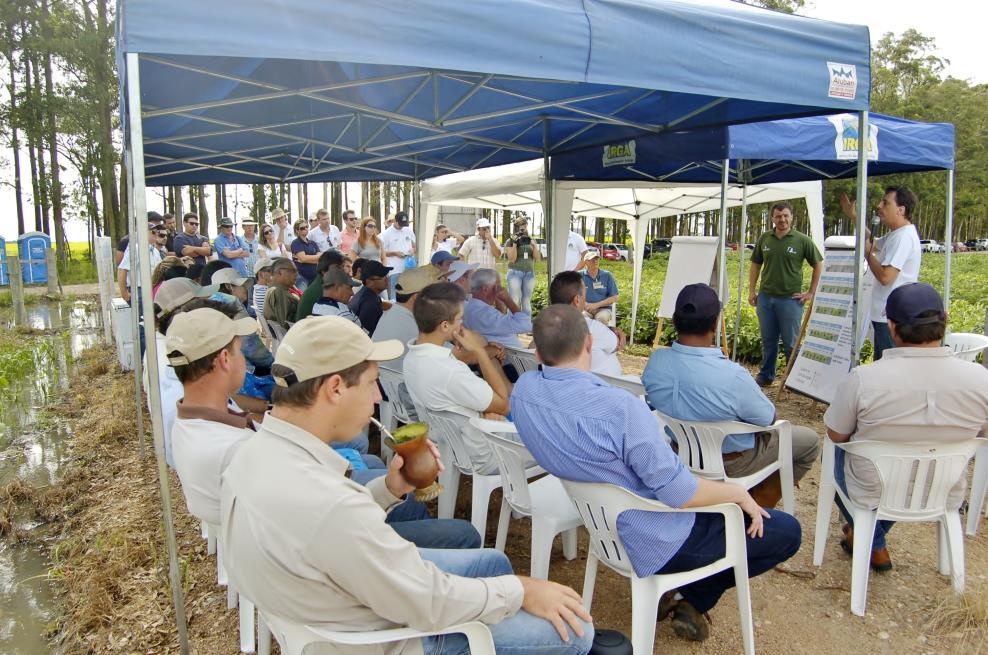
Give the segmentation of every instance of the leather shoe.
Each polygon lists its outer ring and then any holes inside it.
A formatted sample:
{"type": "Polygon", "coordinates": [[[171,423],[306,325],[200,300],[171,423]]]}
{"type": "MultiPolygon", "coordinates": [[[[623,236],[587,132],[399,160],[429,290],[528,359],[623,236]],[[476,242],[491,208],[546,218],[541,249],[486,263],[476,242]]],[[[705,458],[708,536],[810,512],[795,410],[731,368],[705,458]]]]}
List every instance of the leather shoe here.
{"type": "Polygon", "coordinates": [[[672,628],[676,635],[683,639],[702,642],[709,638],[710,631],[709,624],[709,616],[705,613],[701,613],[685,600],[679,600],[673,609],[672,628]]]}
{"type": "Polygon", "coordinates": [[[773,382],[766,380],[760,376],[756,376],[755,379],[757,385],[761,387],[767,387],[771,386],[773,382]]]}
{"type": "Polygon", "coordinates": [[[656,621],[659,622],[665,619],[670,614],[673,612],[678,602],[675,598],[676,590],[672,590],[664,593],[661,597],[659,602],[656,621]]]}
{"type": "MultiPolygon", "coordinates": [[[[871,569],[877,572],[886,572],[892,569],[893,565],[887,548],[882,548],[878,549],[872,549],[870,559],[870,565],[871,569]]],[[[844,536],[840,543],[841,548],[851,557],[853,554],[853,529],[850,525],[846,524],[842,528],[844,536]]]]}

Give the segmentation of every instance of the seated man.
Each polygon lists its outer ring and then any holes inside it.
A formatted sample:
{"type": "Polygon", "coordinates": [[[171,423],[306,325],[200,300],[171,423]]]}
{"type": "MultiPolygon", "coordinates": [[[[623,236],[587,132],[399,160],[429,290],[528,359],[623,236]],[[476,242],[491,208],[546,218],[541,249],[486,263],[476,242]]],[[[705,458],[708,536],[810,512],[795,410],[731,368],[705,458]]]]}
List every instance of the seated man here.
{"type": "MultiPolygon", "coordinates": [[[[313,305],[323,296],[323,290],[321,284],[315,284],[305,289],[299,299],[294,321],[298,321],[311,315],[313,305]]],[[[316,265],[316,278],[320,280],[327,270],[333,266],[339,267],[344,265],[346,258],[338,250],[330,249],[321,254],[316,265]]],[[[355,272],[350,274],[355,277],[355,272]]]]}
{"type": "Polygon", "coordinates": [[[433,254],[430,260],[431,265],[436,268],[442,273],[448,273],[453,262],[462,261],[458,257],[447,250],[440,249],[433,254]]]}
{"type": "MultiPolygon", "coordinates": [[[[540,465],[554,475],[567,480],[610,483],[678,509],[736,502],[749,518],[746,542],[749,576],[757,576],[796,554],[800,544],[800,526],[789,514],[761,508],[741,486],[697,478],[683,464],[658,433],[657,423],[645,403],[625,390],[612,387],[591,373],[592,342],[584,315],[567,305],[551,305],[540,312],[534,324],[534,344],[543,369],[522,375],[511,396],[512,414],[521,439],[540,465]]],[[[722,514],[635,512],[633,517],[619,516],[617,528],[637,576],[686,571],[708,565],[725,555],[725,524],[722,514]]],[[[667,593],[659,604],[658,621],[673,612],[673,630],[682,638],[701,641],[709,637],[709,626],[704,616],[736,582],[730,569],[667,593]]]]}
{"type": "Polygon", "coordinates": [[[490,269],[478,269],[472,273],[470,280],[471,297],[467,300],[463,320],[464,327],[479,334],[489,341],[516,348],[523,348],[517,334],[531,332],[532,326],[531,314],[522,311],[502,286],[500,276],[497,271],[490,269]]]}
{"type": "MultiPolygon", "coordinates": [[[[955,358],[949,348],[941,346],[947,319],[940,296],[932,286],[924,283],[910,283],[897,288],[889,295],[885,309],[894,347],[885,350],[880,361],[853,368],[838,387],[833,401],[823,417],[829,438],[838,443],[854,440],[913,442],[941,441],[954,442],[967,440],[988,432],[988,370],[978,364],[955,358]]],[[[876,471],[869,461],[836,448],[834,477],[836,482],[855,503],[876,508],[882,490],[876,471]]],[[[894,522],[882,520],[875,527],[870,564],[875,571],[887,571],[893,567],[886,545],[886,536],[894,522]]],[[[947,505],[955,510],[964,501],[966,480],[964,473],[953,487],[947,505]]],[[[838,505],[848,523],[844,527],[845,539],[840,544],[850,554],[853,543],[852,518],[838,498],[838,505]]]]}
{"type": "Polygon", "coordinates": [[[609,271],[599,268],[600,256],[598,252],[588,251],[582,256],[586,267],[581,271],[587,291],[586,296],[586,311],[597,320],[608,325],[614,316],[614,309],[619,298],[618,286],[614,277],[609,271]]]}
{"type": "MultiPolygon", "coordinates": [[[[496,649],[510,653],[538,652],[542,655],[584,655],[591,647],[593,630],[577,592],[556,583],[513,576],[507,556],[494,550],[444,551],[415,547],[384,523],[388,512],[415,488],[402,475],[403,458],[396,454],[385,475],[361,487],[347,477],[347,463],[326,445],[350,439],[367,425],[380,396],[377,383],[378,363],[400,355],[403,346],[397,341],[374,343],[351,323],[335,316],[302,320],[290,330],[277,353],[274,372],[278,379],[272,408],[256,436],[245,444],[223,475],[221,551],[233,586],[255,602],[260,610],[300,624],[317,623],[339,631],[366,631],[406,626],[428,632],[475,619],[490,624],[496,649]]],[[[344,648],[347,653],[370,653],[454,655],[468,651],[462,635],[448,635],[388,645],[344,648]]]]}
{"type": "Polygon", "coordinates": [[[297,271],[294,263],[289,258],[276,258],[272,266],[271,284],[266,294],[263,315],[267,320],[277,324],[287,330],[296,319],[297,308],[299,303],[298,299],[290,290],[294,285],[297,278],[297,271]]]}
{"type": "Polygon", "coordinates": [[[591,370],[595,373],[621,377],[623,373],[621,364],[616,354],[618,350],[624,347],[625,335],[620,329],[610,327],[584,314],[586,308],[584,276],[574,271],[564,271],[554,277],[549,288],[550,304],[570,305],[585,315],[593,343],[591,370]]]}
{"type": "Polygon", "coordinates": [[[255,282],[251,290],[251,303],[257,315],[263,316],[265,300],[272,273],[273,260],[265,257],[257,260],[254,265],[255,282]]]}
{"type": "MultiPolygon", "coordinates": [[[[746,369],[726,358],[720,348],[714,346],[721,308],[717,293],[707,284],[692,284],[682,288],[676,302],[672,321],[679,335],[670,348],[658,348],[650,357],[642,376],[649,404],[658,411],[674,418],[690,421],[739,421],[759,426],[770,426],[776,419],[776,408],[760,389],[746,369]]],[[[727,436],[722,447],[725,470],[729,476],[739,477],[753,473],[778,460],[779,444],[775,433],[760,432],[727,436]]],[[[809,428],[792,425],[792,452],[794,480],[798,482],[811,468],[819,452],[820,436],[809,428]]],[[[782,497],[780,477],[778,471],[751,490],[752,496],[762,507],[774,507],[782,497]]]]}
{"type": "Polygon", "coordinates": [[[369,260],[361,267],[359,278],[363,284],[362,288],[357,292],[349,302],[350,310],[359,318],[361,326],[372,336],[385,309],[391,307],[391,303],[383,303],[380,294],[388,288],[389,282],[388,278],[391,268],[386,266],[375,260],[369,260]]]}
{"type": "Polygon", "coordinates": [[[312,316],[340,316],[360,326],[359,318],[350,310],[348,303],[353,296],[353,288],[360,283],[354,280],[340,267],[332,267],[321,276],[323,292],[323,296],[317,300],[312,309],[312,316]]]}
{"type": "MultiPolygon", "coordinates": [[[[469,418],[475,417],[502,418],[509,413],[509,397],[512,387],[498,361],[489,355],[482,337],[463,327],[464,293],[457,285],[442,282],[429,285],[419,294],[413,312],[419,332],[417,340],[409,346],[403,365],[405,383],[415,406],[434,411],[448,410],[469,418]],[[450,341],[473,355],[477,360],[482,377],[477,376],[444,345],[450,341]]],[[[472,452],[474,469],[481,474],[497,473],[498,465],[487,438],[468,425],[462,434],[472,452]]]]}

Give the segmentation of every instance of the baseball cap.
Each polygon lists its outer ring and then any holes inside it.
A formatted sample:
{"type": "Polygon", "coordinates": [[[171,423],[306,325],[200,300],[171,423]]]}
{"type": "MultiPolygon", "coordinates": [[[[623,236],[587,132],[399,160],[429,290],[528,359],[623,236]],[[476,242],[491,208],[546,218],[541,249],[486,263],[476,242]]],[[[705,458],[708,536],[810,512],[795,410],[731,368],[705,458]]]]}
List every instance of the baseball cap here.
{"type": "Polygon", "coordinates": [[[254,265],[253,270],[255,276],[263,270],[268,269],[272,267],[274,263],[272,259],[264,257],[257,260],[254,265]]]}
{"type": "Polygon", "coordinates": [[[166,333],[166,352],[169,363],[173,366],[185,365],[200,359],[223,348],[237,336],[249,336],[257,331],[257,321],[248,317],[232,319],[221,312],[210,308],[202,308],[178,314],[172,321],[166,333]]]}
{"type": "Polygon", "coordinates": [[[365,361],[384,361],[401,357],[405,348],[399,340],[373,342],[362,329],[350,320],[337,316],[313,316],[298,322],[290,328],[280,343],[275,356],[274,364],[288,369],[287,373],[280,370],[273,374],[276,384],[285,387],[324,375],[342,371],[365,361]]]}
{"type": "Polygon", "coordinates": [[[220,227],[233,227],[234,224],[231,218],[225,217],[219,218],[218,225],[220,227]]]}
{"type": "Polygon", "coordinates": [[[241,286],[246,283],[247,279],[246,277],[240,276],[236,270],[232,268],[223,268],[215,272],[212,277],[212,284],[217,285],[226,283],[235,286],[241,286]]]}
{"type": "Polygon", "coordinates": [[[403,211],[400,211],[395,214],[395,220],[399,225],[404,226],[408,225],[409,219],[407,213],[403,211]]]}
{"type": "Polygon", "coordinates": [[[272,259],[271,265],[272,271],[284,269],[297,269],[293,261],[287,257],[277,257],[272,259]]]}
{"type": "Polygon", "coordinates": [[[334,266],[329,268],[323,276],[323,288],[341,285],[348,285],[352,287],[360,286],[360,283],[352,278],[339,266],[334,266]]]}
{"type": "Polygon", "coordinates": [[[433,266],[438,266],[447,261],[457,261],[459,258],[447,251],[443,250],[437,250],[432,256],[430,261],[433,266]]]}
{"type": "Polygon", "coordinates": [[[449,270],[449,275],[447,279],[450,283],[456,281],[475,269],[479,268],[479,264],[475,263],[469,264],[461,260],[451,263],[449,270]]]}
{"type": "Polygon", "coordinates": [[[893,290],[886,301],[886,317],[898,325],[907,325],[911,326],[937,323],[945,320],[946,316],[942,300],[935,288],[926,283],[915,282],[903,285],[893,290]],[[933,316],[924,317],[920,315],[930,311],[938,312],[933,316]]]}
{"type": "Polygon", "coordinates": [[[360,280],[366,280],[370,277],[387,277],[388,274],[393,268],[385,266],[380,262],[376,260],[367,260],[360,269],[360,280]]]}
{"type": "Polygon", "coordinates": [[[583,256],[583,261],[591,261],[592,259],[596,259],[600,257],[599,252],[592,250],[588,250],[583,256]]]}
{"type": "Polygon", "coordinates": [[[695,283],[684,287],[677,296],[674,313],[678,315],[700,318],[711,318],[719,314],[721,307],[720,301],[715,290],[707,284],[695,283]]]}
{"type": "Polygon", "coordinates": [[[150,224],[162,223],[163,219],[162,215],[157,212],[152,210],[147,212],[147,219],[150,224]]]}
{"type": "Polygon", "coordinates": [[[159,315],[168,313],[197,297],[208,297],[212,292],[212,288],[204,288],[187,278],[172,278],[161,283],[154,297],[154,303],[159,309],[159,315]]]}
{"type": "Polygon", "coordinates": [[[396,283],[395,288],[398,293],[407,294],[418,293],[428,285],[442,280],[449,272],[443,272],[431,265],[427,265],[406,270],[400,274],[396,283]]]}
{"type": "Polygon", "coordinates": [[[476,228],[480,229],[481,228],[489,228],[491,225],[490,221],[486,218],[479,218],[476,222],[476,228]]]}

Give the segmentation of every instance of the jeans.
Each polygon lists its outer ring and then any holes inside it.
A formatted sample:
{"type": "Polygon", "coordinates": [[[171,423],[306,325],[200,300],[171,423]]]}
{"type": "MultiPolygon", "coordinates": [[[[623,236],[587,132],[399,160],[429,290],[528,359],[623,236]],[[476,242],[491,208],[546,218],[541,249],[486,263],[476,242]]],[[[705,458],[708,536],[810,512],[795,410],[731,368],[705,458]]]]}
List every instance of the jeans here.
{"type": "MultiPolygon", "coordinates": [[[[798,551],[801,541],[801,528],[794,516],[767,508],[770,518],[764,520],[764,535],[756,539],[745,534],[749,577],[754,577],[789,559],[798,551]]],[[[697,513],[692,531],[675,555],[660,569],[659,573],[674,573],[700,568],[725,556],[726,549],[724,516],[719,514],[697,513]]],[[[729,569],[679,588],[678,592],[699,612],[708,612],[715,606],[724,592],[735,585],[733,569],[729,569]]],[[[745,525],[750,524],[746,516],[745,525]]]]}
{"type": "Polygon", "coordinates": [[[763,351],[762,363],[758,377],[766,383],[775,380],[779,340],[781,336],[787,362],[791,356],[799,331],[804,305],[791,297],[773,296],[760,292],[757,297],[756,311],[759,322],[763,351]]]}
{"type": "MultiPolygon", "coordinates": [[[[845,467],[846,451],[839,448],[835,448],[834,471],[835,482],[842,491],[847,494],[846,480],[845,475],[845,467]]],[[[888,520],[877,520],[873,537],[872,550],[878,550],[886,547],[886,536],[896,522],[888,520]]],[[[853,518],[852,516],[841,500],[839,495],[835,495],[835,500],[839,510],[849,525],[853,528],[853,518]]]]}
{"type": "Polygon", "coordinates": [[[872,322],[873,331],[874,361],[880,360],[884,351],[895,347],[894,343],[892,339],[890,329],[887,322],[876,322],[872,322]]]}
{"type": "Polygon", "coordinates": [[[513,301],[520,307],[523,312],[532,313],[531,300],[535,285],[535,277],[534,272],[527,272],[515,270],[509,268],[506,277],[509,294],[513,301]]]}
{"type": "Polygon", "coordinates": [[[335,447],[346,448],[351,448],[365,455],[369,452],[369,439],[366,427],[358,436],[351,440],[346,442],[339,442],[334,444],[335,447]]]}
{"type": "Polygon", "coordinates": [[[309,285],[310,281],[305,278],[300,274],[296,278],[294,286],[300,291],[304,291],[309,285]]]}
{"type": "MultiPolygon", "coordinates": [[[[568,626],[569,642],[563,642],[550,622],[521,610],[514,615],[490,627],[496,651],[500,655],[584,655],[589,652],[593,642],[593,625],[583,623],[584,637],[577,637],[568,626]]],[[[443,571],[463,577],[482,578],[513,574],[511,565],[504,553],[491,549],[482,549],[451,551],[420,548],[419,552],[423,559],[431,562],[443,571]]],[[[465,637],[459,633],[422,638],[422,644],[425,655],[465,655],[470,652],[465,637]]]]}

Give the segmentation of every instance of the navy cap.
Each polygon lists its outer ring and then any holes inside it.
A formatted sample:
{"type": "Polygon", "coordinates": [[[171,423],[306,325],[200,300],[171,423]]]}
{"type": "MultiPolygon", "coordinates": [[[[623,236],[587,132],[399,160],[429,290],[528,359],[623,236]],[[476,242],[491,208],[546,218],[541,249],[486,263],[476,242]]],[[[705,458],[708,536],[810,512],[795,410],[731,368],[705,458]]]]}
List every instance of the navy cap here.
{"type": "Polygon", "coordinates": [[[157,212],[152,210],[147,212],[147,219],[149,223],[153,224],[162,223],[164,218],[157,212]]]}
{"type": "Polygon", "coordinates": [[[432,255],[430,262],[434,266],[440,266],[443,262],[452,261],[459,259],[458,257],[445,250],[437,250],[437,252],[432,255]]]}
{"type": "Polygon", "coordinates": [[[712,318],[718,315],[721,309],[720,301],[715,290],[707,284],[698,283],[685,286],[680,292],[677,298],[674,311],[675,315],[701,318],[712,318]]]}
{"type": "Polygon", "coordinates": [[[364,263],[360,269],[360,280],[365,281],[371,277],[387,277],[389,272],[392,270],[392,267],[387,267],[377,260],[369,260],[364,263]]]}
{"type": "Polygon", "coordinates": [[[946,317],[942,300],[938,292],[930,284],[917,282],[900,286],[892,291],[886,302],[886,317],[898,325],[920,325],[937,323],[945,321],[946,317]],[[936,315],[924,317],[920,315],[935,310],[936,315]]]}
{"type": "Polygon", "coordinates": [[[395,221],[401,226],[407,226],[409,223],[409,218],[406,212],[402,211],[398,211],[395,215],[395,221]]]}

